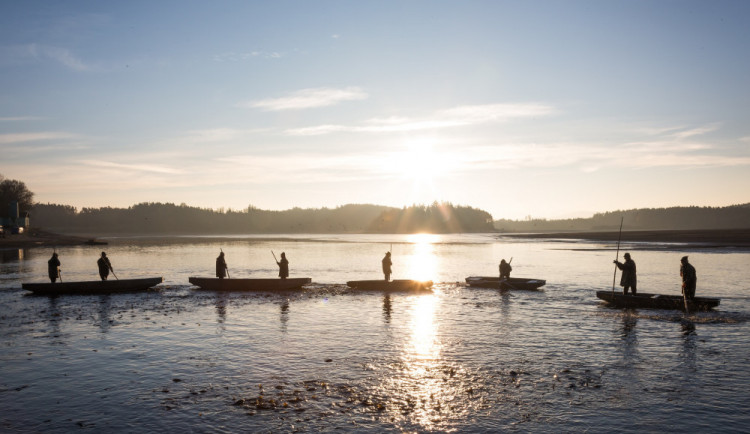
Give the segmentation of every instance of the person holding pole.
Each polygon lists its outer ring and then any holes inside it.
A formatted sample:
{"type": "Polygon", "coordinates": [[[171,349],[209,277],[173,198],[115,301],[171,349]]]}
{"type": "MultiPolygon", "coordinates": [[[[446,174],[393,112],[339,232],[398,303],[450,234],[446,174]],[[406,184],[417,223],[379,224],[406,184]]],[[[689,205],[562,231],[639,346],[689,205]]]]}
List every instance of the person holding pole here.
{"type": "Polygon", "coordinates": [[[282,252],[281,255],[281,260],[276,262],[279,267],[279,276],[282,280],[287,278],[289,275],[289,261],[287,260],[284,252],[282,252]]]}
{"type": "Polygon", "coordinates": [[[688,256],[683,256],[681,260],[680,274],[682,278],[682,288],[685,300],[692,300],[695,295],[697,279],[696,270],[688,261],[688,256]]]}
{"type": "Polygon", "coordinates": [[[57,253],[54,251],[52,257],[48,261],[48,273],[51,283],[55,283],[59,275],[59,268],[61,264],[57,253]]]}
{"type": "Polygon", "coordinates": [[[636,265],[628,252],[624,254],[625,263],[622,263],[617,260],[613,261],[622,272],[620,284],[623,288],[623,294],[627,296],[629,288],[632,292],[632,295],[636,295],[637,286],[636,269],[636,265]]]}
{"type": "MultiPolygon", "coordinates": [[[[499,276],[501,280],[506,280],[510,278],[510,273],[512,270],[512,266],[511,268],[510,262],[506,262],[505,259],[502,259],[499,265],[499,276]]],[[[511,261],[512,263],[512,259],[511,257],[511,261]]]]}
{"type": "Polygon", "coordinates": [[[105,252],[102,252],[100,257],[97,261],[98,268],[100,277],[102,281],[106,281],[108,277],[110,270],[114,272],[110,262],[105,252]]]}
{"type": "Polygon", "coordinates": [[[226,263],[223,250],[221,251],[219,256],[216,259],[216,275],[219,279],[223,279],[223,278],[228,276],[228,267],[226,263]]]}
{"type": "Polygon", "coordinates": [[[388,282],[392,273],[392,266],[391,253],[390,251],[385,253],[385,255],[381,262],[382,262],[382,270],[384,274],[385,281],[388,282]]]}

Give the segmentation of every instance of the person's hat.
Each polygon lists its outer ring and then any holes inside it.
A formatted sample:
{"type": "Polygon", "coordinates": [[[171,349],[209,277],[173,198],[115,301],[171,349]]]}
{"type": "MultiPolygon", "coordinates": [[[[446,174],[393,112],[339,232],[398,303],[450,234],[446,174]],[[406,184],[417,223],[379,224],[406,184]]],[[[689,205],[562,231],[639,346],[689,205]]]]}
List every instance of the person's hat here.
{"type": "Polygon", "coordinates": [[[625,258],[629,258],[631,257],[629,253],[625,253],[624,256],[625,258]]]}
{"type": "Polygon", "coordinates": [[[684,256],[681,258],[681,262],[688,262],[688,256],[684,256]]]}

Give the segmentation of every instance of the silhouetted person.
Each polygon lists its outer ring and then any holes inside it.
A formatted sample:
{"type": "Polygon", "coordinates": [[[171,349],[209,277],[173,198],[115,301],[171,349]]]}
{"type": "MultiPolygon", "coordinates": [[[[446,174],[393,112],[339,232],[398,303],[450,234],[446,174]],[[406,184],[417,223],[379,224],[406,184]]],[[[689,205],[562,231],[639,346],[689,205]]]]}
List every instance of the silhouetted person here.
{"type": "Polygon", "coordinates": [[[109,273],[112,268],[111,264],[105,252],[102,252],[100,257],[97,261],[98,268],[100,277],[102,281],[106,281],[108,277],[109,273]]]}
{"type": "Polygon", "coordinates": [[[224,252],[222,251],[216,260],[216,277],[222,279],[227,276],[227,272],[228,268],[225,261],[224,252]]]}
{"type": "Polygon", "coordinates": [[[695,295],[697,279],[696,270],[688,261],[688,256],[683,256],[681,260],[680,274],[682,278],[682,287],[684,294],[687,299],[693,299],[695,295]]]}
{"type": "Polygon", "coordinates": [[[623,292],[626,296],[630,288],[632,291],[632,295],[636,295],[637,286],[636,269],[636,265],[629,253],[625,253],[624,256],[625,262],[621,263],[618,261],[613,261],[622,272],[620,284],[623,288],[623,292]]]}
{"type": "Polygon", "coordinates": [[[382,270],[384,274],[385,281],[388,282],[392,273],[392,269],[391,252],[387,252],[382,260],[382,270]]]}
{"type": "Polygon", "coordinates": [[[276,262],[279,267],[279,277],[282,279],[286,279],[289,275],[289,261],[286,259],[284,251],[281,254],[281,260],[276,262]]]}
{"type": "Polygon", "coordinates": [[[59,268],[61,264],[57,253],[53,253],[52,257],[48,261],[48,273],[51,283],[55,283],[59,275],[59,268]]]}
{"type": "Polygon", "coordinates": [[[502,259],[499,265],[499,276],[501,280],[509,279],[510,277],[510,273],[512,270],[510,263],[508,263],[503,259],[502,259]]]}

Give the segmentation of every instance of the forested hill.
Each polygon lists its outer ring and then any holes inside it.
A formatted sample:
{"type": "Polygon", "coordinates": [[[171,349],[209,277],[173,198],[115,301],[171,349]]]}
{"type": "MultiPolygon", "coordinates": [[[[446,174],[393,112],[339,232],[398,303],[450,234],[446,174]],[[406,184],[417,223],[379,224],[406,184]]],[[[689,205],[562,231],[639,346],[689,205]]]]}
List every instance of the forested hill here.
{"type": "Polygon", "coordinates": [[[31,223],[33,227],[61,233],[172,235],[266,234],[283,233],[406,233],[419,232],[442,233],[475,232],[494,232],[491,215],[485,211],[444,203],[434,203],[429,206],[413,206],[402,209],[368,204],[351,204],[335,208],[305,209],[298,208],[282,211],[263,210],[252,207],[242,210],[215,210],[168,203],[141,203],[128,208],[84,208],[80,210],[67,205],[45,204],[36,204],[31,212],[31,223]]]}
{"type": "Polygon", "coordinates": [[[584,218],[555,220],[537,219],[515,220],[494,220],[494,227],[500,232],[513,233],[523,232],[578,231],[618,231],[622,218],[623,224],[623,230],[691,230],[714,229],[745,229],[750,228],[750,203],[746,204],[723,207],[679,207],[638,209],[598,213],[590,218],[584,218]]]}

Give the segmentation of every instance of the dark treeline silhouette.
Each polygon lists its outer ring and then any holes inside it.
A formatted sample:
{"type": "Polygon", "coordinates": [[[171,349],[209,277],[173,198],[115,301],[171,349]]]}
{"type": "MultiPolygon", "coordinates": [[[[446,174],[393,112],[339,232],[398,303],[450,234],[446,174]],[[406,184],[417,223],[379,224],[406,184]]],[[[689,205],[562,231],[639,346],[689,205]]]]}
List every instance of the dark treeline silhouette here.
{"type": "Polygon", "coordinates": [[[168,203],[142,203],[126,208],[84,208],[79,211],[72,206],[53,204],[35,204],[31,217],[33,227],[64,233],[142,234],[147,235],[174,234],[198,234],[203,235],[273,233],[391,233],[424,232],[440,233],[455,232],[493,232],[490,214],[476,209],[436,203],[431,206],[414,206],[401,209],[369,204],[351,204],[333,208],[307,209],[295,208],[283,211],[267,211],[251,206],[243,210],[215,210],[168,203]]]}
{"type": "Polygon", "coordinates": [[[637,209],[607,212],[594,214],[592,218],[584,218],[553,220],[540,219],[510,220],[503,219],[494,221],[494,226],[498,231],[508,233],[566,231],[618,231],[622,217],[626,230],[692,230],[715,229],[743,229],[750,228],[750,203],[723,207],[680,207],[637,209]]]}
{"type": "Polygon", "coordinates": [[[487,232],[495,232],[492,223],[492,216],[487,212],[469,207],[455,206],[449,203],[441,203],[435,202],[429,206],[422,206],[414,205],[410,207],[401,209],[390,209],[383,212],[368,228],[368,232],[381,233],[415,233],[419,232],[440,233],[487,232]]]}

